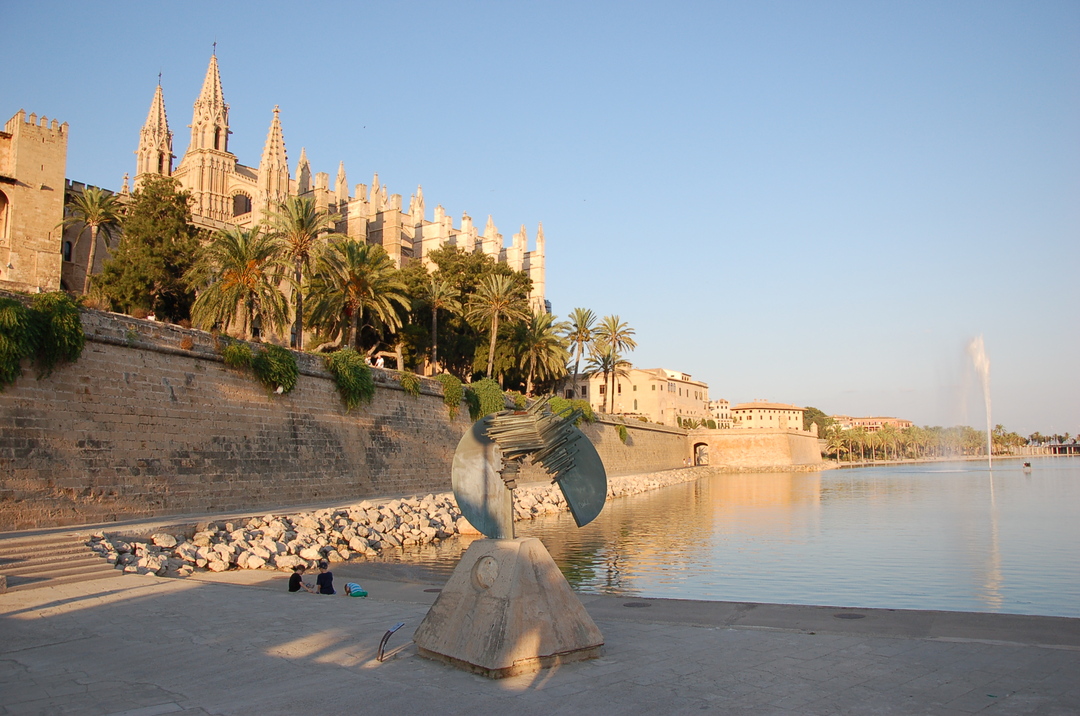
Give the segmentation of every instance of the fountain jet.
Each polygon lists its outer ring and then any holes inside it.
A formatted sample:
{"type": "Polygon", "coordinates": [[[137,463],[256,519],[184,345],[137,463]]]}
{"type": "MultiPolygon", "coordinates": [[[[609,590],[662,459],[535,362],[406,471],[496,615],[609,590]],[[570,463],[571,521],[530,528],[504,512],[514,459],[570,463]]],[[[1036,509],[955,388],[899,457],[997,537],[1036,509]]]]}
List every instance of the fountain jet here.
{"type": "Polygon", "coordinates": [[[990,363],[985,351],[983,338],[981,335],[971,340],[967,347],[967,352],[971,357],[982,386],[985,404],[987,445],[988,467],[992,469],[992,441],[991,400],[989,380],[990,363]]]}

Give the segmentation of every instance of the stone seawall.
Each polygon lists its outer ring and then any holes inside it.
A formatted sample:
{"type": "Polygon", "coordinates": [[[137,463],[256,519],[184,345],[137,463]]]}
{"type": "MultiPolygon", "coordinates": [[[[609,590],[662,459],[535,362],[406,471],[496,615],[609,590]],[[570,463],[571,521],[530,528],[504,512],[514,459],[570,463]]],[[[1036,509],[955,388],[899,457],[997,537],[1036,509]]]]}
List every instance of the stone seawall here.
{"type": "MultiPolygon", "coordinates": [[[[453,451],[470,422],[465,406],[450,420],[438,382],[421,378],[421,395],[414,397],[402,391],[393,371],[374,370],[377,388],[373,402],[346,414],[332,379],[317,356],[297,354],[301,375],[296,388],[286,395],[272,395],[248,374],[229,369],[221,362],[211,334],[97,311],[84,311],[82,317],[88,341],[79,360],[38,381],[28,364],[23,377],[0,393],[0,531],[184,514],[227,512],[449,490],[453,451]]],[[[597,422],[582,428],[596,446],[611,476],[681,467],[689,452],[684,431],[652,425],[628,425],[629,440],[623,445],[613,424],[597,422]]],[[[538,469],[523,478],[543,478],[538,469]]]]}

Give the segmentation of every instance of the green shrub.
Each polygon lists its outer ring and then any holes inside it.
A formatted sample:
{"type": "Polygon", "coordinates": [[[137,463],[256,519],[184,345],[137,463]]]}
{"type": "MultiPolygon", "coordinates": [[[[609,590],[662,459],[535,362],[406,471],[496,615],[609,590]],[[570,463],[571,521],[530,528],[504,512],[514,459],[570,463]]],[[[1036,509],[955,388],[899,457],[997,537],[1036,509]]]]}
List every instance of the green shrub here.
{"type": "Polygon", "coordinates": [[[295,356],[291,351],[280,346],[270,344],[253,355],[251,366],[256,377],[269,389],[273,391],[279,390],[283,393],[287,393],[295,388],[299,373],[297,362],[295,356]]]}
{"type": "Polygon", "coordinates": [[[86,342],[77,303],[61,291],[34,296],[31,308],[16,299],[0,298],[0,390],[22,375],[22,359],[31,357],[35,359],[38,369],[38,379],[48,376],[60,361],[73,362],[80,356],[86,342]]]}
{"type": "Polygon", "coordinates": [[[63,292],[52,292],[34,296],[32,310],[37,313],[42,325],[38,337],[37,358],[39,366],[39,377],[48,376],[59,362],[74,362],[80,356],[85,344],[85,336],[77,303],[63,292]]]}
{"type": "Polygon", "coordinates": [[[443,386],[443,395],[444,403],[447,407],[449,411],[449,415],[451,419],[455,418],[465,394],[462,382],[457,377],[447,373],[439,374],[434,378],[443,386]]]}
{"type": "Polygon", "coordinates": [[[515,408],[520,409],[525,409],[527,405],[527,400],[525,394],[515,391],[507,391],[506,395],[511,401],[515,408]]]}
{"type": "Polygon", "coordinates": [[[710,418],[706,422],[707,427],[710,429],[717,429],[717,425],[715,420],[710,418]]]}
{"type": "Polygon", "coordinates": [[[469,399],[470,413],[474,421],[486,416],[506,409],[506,403],[504,394],[498,383],[494,379],[486,378],[471,385],[467,392],[467,396],[470,394],[475,397],[475,403],[469,399]]]}
{"type": "Polygon", "coordinates": [[[616,426],[616,430],[619,438],[621,442],[625,445],[628,441],[629,437],[628,431],[625,425],[620,424],[616,426]]]}
{"type": "Polygon", "coordinates": [[[252,350],[248,344],[239,342],[229,342],[221,349],[221,353],[224,363],[228,366],[237,369],[248,369],[252,368],[253,358],[252,350]]]}
{"type": "Polygon", "coordinates": [[[33,355],[38,342],[36,334],[37,324],[29,309],[20,302],[9,298],[0,298],[0,390],[12,383],[22,375],[22,360],[33,355]]]}
{"type": "Polygon", "coordinates": [[[325,359],[326,368],[334,375],[335,383],[345,405],[347,413],[364,402],[369,402],[373,399],[375,392],[375,385],[371,370],[362,356],[355,349],[347,348],[327,355],[325,359]]]}
{"type": "Polygon", "coordinates": [[[420,395],[420,387],[421,383],[419,378],[416,374],[409,372],[403,372],[399,374],[398,380],[405,393],[416,398],[420,395]]]}
{"type": "Polygon", "coordinates": [[[568,417],[576,410],[582,410],[582,415],[574,421],[575,426],[580,426],[582,422],[591,423],[595,421],[595,414],[590,404],[586,400],[580,399],[574,399],[570,400],[556,396],[550,399],[549,403],[552,413],[564,418],[568,417]]]}

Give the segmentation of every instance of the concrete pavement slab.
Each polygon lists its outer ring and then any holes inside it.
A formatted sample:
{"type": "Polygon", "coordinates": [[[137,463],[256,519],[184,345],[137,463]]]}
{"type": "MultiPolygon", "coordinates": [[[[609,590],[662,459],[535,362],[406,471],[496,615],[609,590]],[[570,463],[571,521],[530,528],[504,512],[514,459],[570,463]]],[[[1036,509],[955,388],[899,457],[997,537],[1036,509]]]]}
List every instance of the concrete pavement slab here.
{"type": "Polygon", "coordinates": [[[370,714],[565,714],[680,713],[769,714],[1080,714],[1080,620],[859,609],[860,619],[838,618],[846,609],[654,600],[588,595],[581,599],[607,639],[603,658],[493,682],[417,656],[409,638],[437,594],[432,582],[376,579],[360,564],[334,566],[337,582],[358,581],[370,591],[367,599],[286,593],[287,574],[263,571],[208,574],[182,580],[132,576],[0,595],[0,713],[157,714],[250,714],[363,712],[370,714]],[[376,661],[379,638],[397,620],[407,626],[392,637],[386,662],[376,661]],[[648,607],[624,606],[645,601],[648,607]]]}

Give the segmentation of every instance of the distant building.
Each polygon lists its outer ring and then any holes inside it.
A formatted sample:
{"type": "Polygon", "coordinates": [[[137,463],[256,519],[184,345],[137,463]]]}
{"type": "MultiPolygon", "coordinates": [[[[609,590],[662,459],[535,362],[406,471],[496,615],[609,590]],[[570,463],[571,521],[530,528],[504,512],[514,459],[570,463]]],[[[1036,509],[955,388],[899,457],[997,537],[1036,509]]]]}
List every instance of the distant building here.
{"type": "MultiPolygon", "coordinates": [[[[616,382],[613,400],[606,400],[609,386],[605,386],[603,374],[579,375],[577,385],[577,394],[589,402],[594,411],[602,412],[606,403],[606,413],[645,418],[652,422],[676,427],[681,419],[690,419],[701,422],[710,418],[707,383],[693,380],[689,374],[665,369],[641,369],[631,368],[625,376],[620,376],[616,382]]],[[[572,397],[574,393],[571,385],[566,391],[566,398],[572,397]]]]}
{"type": "Polygon", "coordinates": [[[771,428],[795,430],[803,430],[803,416],[806,409],[792,405],[760,401],[737,404],[730,409],[734,428],[742,429],[765,428],[771,428]]]}
{"type": "Polygon", "coordinates": [[[732,426],[732,419],[730,403],[727,399],[717,399],[708,402],[707,407],[711,417],[716,421],[717,428],[722,429],[730,429],[732,426]]]}
{"type": "Polygon", "coordinates": [[[856,428],[861,428],[868,432],[876,432],[886,425],[890,425],[899,430],[912,427],[913,423],[912,421],[900,419],[892,417],[853,417],[845,415],[834,415],[830,417],[844,430],[856,428]]]}

